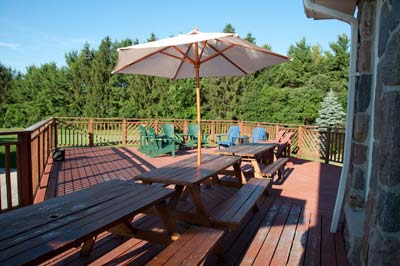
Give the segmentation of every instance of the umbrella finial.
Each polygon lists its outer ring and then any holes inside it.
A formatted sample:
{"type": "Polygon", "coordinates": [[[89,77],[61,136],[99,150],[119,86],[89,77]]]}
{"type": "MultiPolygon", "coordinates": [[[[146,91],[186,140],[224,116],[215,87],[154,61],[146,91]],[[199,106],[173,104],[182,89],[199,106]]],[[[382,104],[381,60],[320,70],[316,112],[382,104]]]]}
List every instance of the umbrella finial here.
{"type": "Polygon", "coordinates": [[[197,33],[198,31],[198,27],[196,25],[193,30],[194,33],[197,33]]]}

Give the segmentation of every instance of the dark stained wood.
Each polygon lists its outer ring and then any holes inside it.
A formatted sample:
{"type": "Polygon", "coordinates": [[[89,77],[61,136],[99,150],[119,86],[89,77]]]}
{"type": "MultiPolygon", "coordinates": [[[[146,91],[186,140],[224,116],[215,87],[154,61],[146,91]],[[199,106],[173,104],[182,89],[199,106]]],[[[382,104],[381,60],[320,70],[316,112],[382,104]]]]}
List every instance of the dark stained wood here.
{"type": "Polygon", "coordinates": [[[335,246],[335,242],[334,235],[329,233],[330,222],[331,221],[322,216],[322,222],[321,243],[321,254],[324,254],[324,256],[321,256],[321,264],[324,265],[330,266],[332,265],[336,265],[335,246]]]}
{"type": "MultiPolygon", "coordinates": [[[[293,208],[300,207],[301,211],[287,262],[290,265],[311,265],[310,255],[317,254],[317,261],[312,265],[321,265],[320,260],[325,254],[321,253],[323,234],[330,233],[321,230],[321,224],[316,226],[318,219],[330,219],[334,205],[341,167],[291,158],[283,173],[285,177],[290,173],[290,178],[284,179],[283,183],[273,184],[268,197],[263,197],[258,203],[259,211],[246,217],[238,230],[225,233],[220,242],[225,254],[225,265],[250,265],[259,257],[264,257],[267,252],[261,249],[269,233],[272,228],[280,229],[282,233],[275,245],[271,245],[271,250],[278,250],[281,239],[284,235],[286,226],[292,226],[286,222],[273,224],[282,205],[290,206],[289,214],[293,208]],[[311,244],[311,238],[320,242],[311,244]],[[311,237],[311,231],[318,231],[318,236],[314,233],[311,237]],[[270,216],[270,224],[264,222],[270,216]]],[[[73,171],[70,181],[73,191],[105,181],[103,177],[130,179],[137,174],[193,157],[195,162],[195,150],[189,150],[182,152],[178,152],[176,157],[162,156],[155,158],[148,158],[137,152],[136,148],[113,148],[99,147],[95,148],[66,148],[66,161],[52,164],[48,188],[46,195],[60,196],[68,192],[65,188],[65,171],[73,171]],[[67,164],[67,158],[77,162],[67,164]],[[77,167],[77,172],[70,168],[77,167]],[[96,168],[96,174],[91,170],[96,168]],[[57,194],[58,187],[62,187],[57,194]],[[97,167],[102,164],[102,168],[97,167]]],[[[107,233],[103,233],[98,236],[92,251],[88,257],[79,257],[79,248],[72,248],[46,262],[46,265],[144,265],[162,250],[164,246],[137,239],[122,239],[107,233]]],[[[238,188],[214,185],[207,189],[201,186],[202,201],[208,213],[218,208],[223,201],[233,196],[238,188]]],[[[149,230],[164,230],[162,221],[158,217],[138,214],[132,224],[136,227],[149,230]]],[[[345,257],[343,240],[341,231],[334,234],[335,246],[336,265],[344,265],[345,257]]],[[[184,201],[179,201],[177,209],[195,213],[195,209],[190,197],[184,201]]],[[[205,265],[217,265],[217,259],[211,253],[205,261],[205,265]]],[[[209,148],[204,150],[205,153],[215,151],[209,148]]],[[[245,170],[248,165],[245,161],[242,166],[245,170]]],[[[219,174],[220,179],[224,180],[229,177],[222,178],[219,174]]],[[[273,254],[271,261],[275,259],[273,254]]]]}
{"type": "Polygon", "coordinates": [[[339,225],[338,233],[337,231],[335,234],[334,233],[335,241],[336,260],[338,266],[345,266],[346,264],[346,255],[344,242],[342,234],[343,234],[342,227],[342,225],[339,225]]]}
{"type": "Polygon", "coordinates": [[[305,258],[304,265],[308,266],[321,265],[321,218],[319,215],[318,217],[314,217],[311,221],[307,245],[307,249],[305,254],[305,258]]]}
{"type": "Polygon", "coordinates": [[[196,161],[192,158],[160,168],[156,170],[138,175],[134,179],[144,181],[168,184],[187,185],[191,185],[200,183],[216,174],[220,171],[241,161],[240,157],[230,157],[214,155],[209,154],[202,156],[202,164],[197,167],[196,161]]]}
{"type": "MultiPolygon", "coordinates": [[[[116,180],[112,180],[91,188],[87,195],[85,190],[74,193],[74,195],[57,198],[35,205],[31,206],[0,216],[0,223],[2,228],[0,262],[5,262],[16,265],[27,263],[36,263],[79,244],[114,226],[150,206],[161,202],[172,194],[171,190],[160,187],[145,186],[116,180]],[[36,222],[35,229],[30,226],[23,226],[15,228],[14,224],[8,221],[18,220],[30,213],[34,214],[38,210],[42,210],[42,215],[36,222]],[[118,187],[120,197],[111,192],[112,198],[108,197],[107,190],[101,193],[101,189],[108,188],[112,189],[118,187]],[[58,205],[64,206],[61,210],[58,205]],[[76,193],[78,197],[74,197],[76,193]]],[[[25,218],[24,222],[29,224],[30,220],[25,218]]]]}
{"type": "Polygon", "coordinates": [[[186,232],[176,241],[171,244],[159,254],[154,257],[151,261],[147,263],[148,266],[169,265],[173,266],[178,265],[199,265],[212,250],[216,245],[218,241],[222,236],[224,232],[219,230],[201,227],[193,227],[186,232]]]}
{"type": "Polygon", "coordinates": [[[285,226],[283,231],[280,237],[279,242],[276,248],[272,259],[270,265],[282,265],[282,263],[287,262],[290,252],[292,243],[295,233],[301,209],[299,206],[296,206],[291,208],[287,221],[285,222],[285,226]]]}
{"type": "Polygon", "coordinates": [[[278,178],[281,179],[281,174],[282,170],[286,164],[289,160],[289,158],[282,158],[284,157],[277,159],[276,161],[268,165],[264,168],[261,170],[263,174],[263,176],[270,178],[272,178],[276,173],[278,174],[278,178]]]}
{"type": "Polygon", "coordinates": [[[252,177],[262,178],[264,175],[263,168],[263,163],[270,161],[269,155],[272,154],[277,144],[261,144],[257,143],[255,144],[246,144],[229,147],[225,149],[216,151],[216,153],[221,155],[236,156],[241,157],[243,161],[250,162],[253,167],[253,171],[249,172],[242,173],[245,175],[250,173],[252,177]]]}
{"type": "Polygon", "coordinates": [[[245,217],[256,205],[258,199],[262,196],[265,191],[270,185],[270,180],[264,179],[257,179],[251,178],[246,184],[241,187],[239,191],[229,198],[223,203],[220,206],[215,212],[211,213],[210,218],[213,224],[223,226],[227,226],[231,229],[237,229],[245,217]]]}
{"type": "Polygon", "coordinates": [[[289,257],[288,264],[292,266],[303,265],[304,261],[304,256],[306,248],[309,228],[310,218],[311,213],[303,209],[302,209],[297,226],[296,230],[295,235],[289,257]]]}
{"type": "Polygon", "coordinates": [[[275,219],[278,213],[280,207],[280,203],[279,202],[275,202],[271,207],[267,213],[259,228],[242,261],[242,265],[253,265],[254,262],[270,231],[272,227],[273,222],[275,219]]]}

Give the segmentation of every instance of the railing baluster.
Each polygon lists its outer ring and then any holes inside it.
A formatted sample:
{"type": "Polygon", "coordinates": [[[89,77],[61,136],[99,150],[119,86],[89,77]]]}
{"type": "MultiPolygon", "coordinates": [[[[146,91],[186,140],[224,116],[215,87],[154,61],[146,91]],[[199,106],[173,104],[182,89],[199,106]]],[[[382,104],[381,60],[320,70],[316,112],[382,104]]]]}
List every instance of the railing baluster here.
{"type": "Polygon", "coordinates": [[[7,209],[11,209],[12,207],[12,196],[11,177],[10,156],[10,146],[8,143],[5,147],[5,168],[6,186],[7,204],[7,209]]]}

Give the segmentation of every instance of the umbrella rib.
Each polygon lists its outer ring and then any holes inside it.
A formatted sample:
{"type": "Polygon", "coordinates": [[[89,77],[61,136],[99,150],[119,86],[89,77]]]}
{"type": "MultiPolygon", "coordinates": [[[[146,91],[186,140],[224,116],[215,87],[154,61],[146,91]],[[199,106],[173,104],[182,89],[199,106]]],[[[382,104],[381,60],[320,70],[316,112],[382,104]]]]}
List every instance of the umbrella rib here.
{"type": "Polygon", "coordinates": [[[118,69],[115,70],[111,73],[115,73],[120,71],[144,60],[158,53],[162,52],[170,47],[165,47],[161,49],[151,53],[143,57],[142,57],[135,61],[123,66],[118,69]]]}
{"type": "Polygon", "coordinates": [[[222,53],[227,50],[235,46],[233,45],[231,45],[221,50],[218,50],[210,45],[211,44],[207,44],[215,51],[216,51],[216,53],[206,58],[199,63],[203,63],[206,62],[220,55],[224,56],[223,55],[222,53]]]}
{"type": "Polygon", "coordinates": [[[251,47],[238,44],[224,40],[218,39],[215,40],[228,44],[233,45],[244,48],[260,52],[267,54],[273,55],[284,59],[289,60],[290,58],[286,56],[284,56],[262,48],[251,47]]]}
{"type": "Polygon", "coordinates": [[[192,61],[186,57],[183,57],[183,58],[169,53],[162,51],[160,53],[167,56],[177,59],[182,62],[184,61],[188,61],[190,64],[192,61]]]}
{"type": "Polygon", "coordinates": [[[184,56],[184,58],[188,59],[192,64],[195,64],[195,61],[186,54],[181,50],[177,47],[175,46],[170,46],[173,48],[178,51],[178,52],[184,56]]]}
{"type": "MultiPolygon", "coordinates": [[[[184,62],[184,60],[182,60],[178,68],[177,69],[177,70],[173,78],[174,79],[176,79],[177,76],[179,71],[180,71],[181,68],[184,62]]],[[[188,54],[190,50],[193,45],[193,42],[188,48],[184,56],[187,57],[187,53],[188,54]]]]}
{"type": "Polygon", "coordinates": [[[222,52],[227,50],[227,49],[231,48],[236,45],[232,45],[225,48],[221,50],[219,50],[213,46],[209,44],[208,44],[213,50],[217,52],[218,53],[212,56],[214,57],[218,55],[221,55],[224,59],[231,63],[231,64],[242,72],[242,73],[247,74],[249,73],[247,72],[239,66],[234,62],[224,55],[222,52]]]}
{"type": "Polygon", "coordinates": [[[206,41],[204,41],[202,49],[199,55],[199,58],[200,60],[206,47],[208,43],[207,39],[206,41]]]}

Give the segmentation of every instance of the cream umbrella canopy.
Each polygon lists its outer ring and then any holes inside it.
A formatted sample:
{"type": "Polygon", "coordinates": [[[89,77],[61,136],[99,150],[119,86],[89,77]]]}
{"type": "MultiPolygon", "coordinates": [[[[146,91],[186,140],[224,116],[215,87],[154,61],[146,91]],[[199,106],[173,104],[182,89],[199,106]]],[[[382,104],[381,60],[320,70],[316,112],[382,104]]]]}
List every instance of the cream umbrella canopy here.
{"type": "Polygon", "coordinates": [[[198,135],[197,164],[201,165],[201,145],[200,84],[199,77],[206,77],[239,76],[251,73],[270,66],[288,61],[288,57],[272,52],[240,38],[236,34],[230,33],[204,33],[194,29],[192,32],[174,37],[122,48],[118,48],[118,62],[113,73],[140,74],[145,75],[165,77],[173,79],[191,78],[196,77],[196,94],[198,135]]]}

